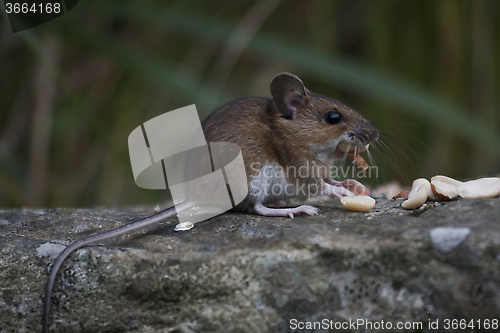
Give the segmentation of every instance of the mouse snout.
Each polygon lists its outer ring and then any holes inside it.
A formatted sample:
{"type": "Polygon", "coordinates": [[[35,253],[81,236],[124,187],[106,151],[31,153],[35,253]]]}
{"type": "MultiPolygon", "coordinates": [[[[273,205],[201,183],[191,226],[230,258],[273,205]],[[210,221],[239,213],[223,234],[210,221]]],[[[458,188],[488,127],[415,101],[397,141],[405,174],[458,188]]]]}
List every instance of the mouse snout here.
{"type": "Polygon", "coordinates": [[[358,140],[365,145],[371,143],[369,142],[376,141],[379,137],[379,133],[377,129],[370,123],[364,124],[359,124],[355,126],[350,134],[350,137],[355,140],[358,140]]]}

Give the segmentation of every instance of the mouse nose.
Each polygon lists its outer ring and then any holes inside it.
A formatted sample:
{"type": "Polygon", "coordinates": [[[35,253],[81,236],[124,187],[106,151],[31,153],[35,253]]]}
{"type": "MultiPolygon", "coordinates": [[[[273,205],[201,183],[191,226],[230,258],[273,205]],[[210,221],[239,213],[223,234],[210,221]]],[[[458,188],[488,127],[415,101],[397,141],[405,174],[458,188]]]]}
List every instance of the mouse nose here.
{"type": "Polygon", "coordinates": [[[377,129],[370,123],[366,124],[359,124],[354,127],[353,131],[354,137],[358,139],[365,144],[367,144],[373,141],[376,141],[379,137],[379,133],[377,129]]]}

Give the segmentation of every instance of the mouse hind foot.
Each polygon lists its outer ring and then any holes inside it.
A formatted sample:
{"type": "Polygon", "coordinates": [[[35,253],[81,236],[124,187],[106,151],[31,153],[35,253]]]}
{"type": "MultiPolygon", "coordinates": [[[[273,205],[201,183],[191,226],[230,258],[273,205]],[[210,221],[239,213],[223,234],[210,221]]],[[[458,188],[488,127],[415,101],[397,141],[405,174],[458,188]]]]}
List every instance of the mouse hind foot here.
{"type": "Polygon", "coordinates": [[[310,215],[317,215],[320,210],[315,207],[306,205],[302,205],[298,207],[292,208],[270,208],[266,207],[261,203],[257,203],[253,206],[248,209],[249,213],[265,216],[283,217],[287,217],[294,218],[294,216],[303,213],[310,215]]]}

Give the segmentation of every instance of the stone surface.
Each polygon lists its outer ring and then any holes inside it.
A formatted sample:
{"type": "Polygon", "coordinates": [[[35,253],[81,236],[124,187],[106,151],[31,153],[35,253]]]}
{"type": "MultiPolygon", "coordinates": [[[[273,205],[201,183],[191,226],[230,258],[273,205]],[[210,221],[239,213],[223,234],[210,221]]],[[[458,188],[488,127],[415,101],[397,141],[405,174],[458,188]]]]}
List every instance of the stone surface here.
{"type": "MultiPolygon", "coordinates": [[[[479,200],[456,200],[435,205],[430,202],[420,210],[407,211],[398,206],[402,201],[378,200],[374,209],[367,213],[348,212],[337,202],[320,203],[321,215],[290,218],[272,218],[243,214],[227,213],[196,225],[189,231],[175,232],[176,219],[115,239],[81,249],[70,256],[58,276],[52,301],[50,332],[313,332],[313,330],[293,330],[302,323],[326,320],[339,323],[362,318],[376,322],[423,322],[422,330],[411,329],[407,332],[430,332],[428,322],[439,320],[439,331],[446,331],[444,319],[500,319],[500,198],[479,200]],[[461,243],[444,252],[433,247],[429,231],[438,227],[469,228],[471,232],[461,243]]],[[[94,209],[41,209],[37,210],[0,210],[0,332],[40,332],[43,294],[47,276],[58,253],[70,242],[132,222],[148,215],[145,211],[94,209]]],[[[363,327],[354,328],[348,331],[364,331],[363,327]]]]}

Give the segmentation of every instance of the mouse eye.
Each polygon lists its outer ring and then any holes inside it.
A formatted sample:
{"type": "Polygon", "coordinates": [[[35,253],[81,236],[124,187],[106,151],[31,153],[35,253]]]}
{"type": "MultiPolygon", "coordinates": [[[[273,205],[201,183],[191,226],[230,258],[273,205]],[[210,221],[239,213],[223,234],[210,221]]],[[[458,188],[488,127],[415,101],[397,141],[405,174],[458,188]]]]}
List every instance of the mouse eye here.
{"type": "Polygon", "coordinates": [[[336,124],[340,122],[342,118],[340,114],[339,114],[335,111],[331,111],[327,113],[324,118],[326,123],[331,124],[331,125],[336,124]]]}

